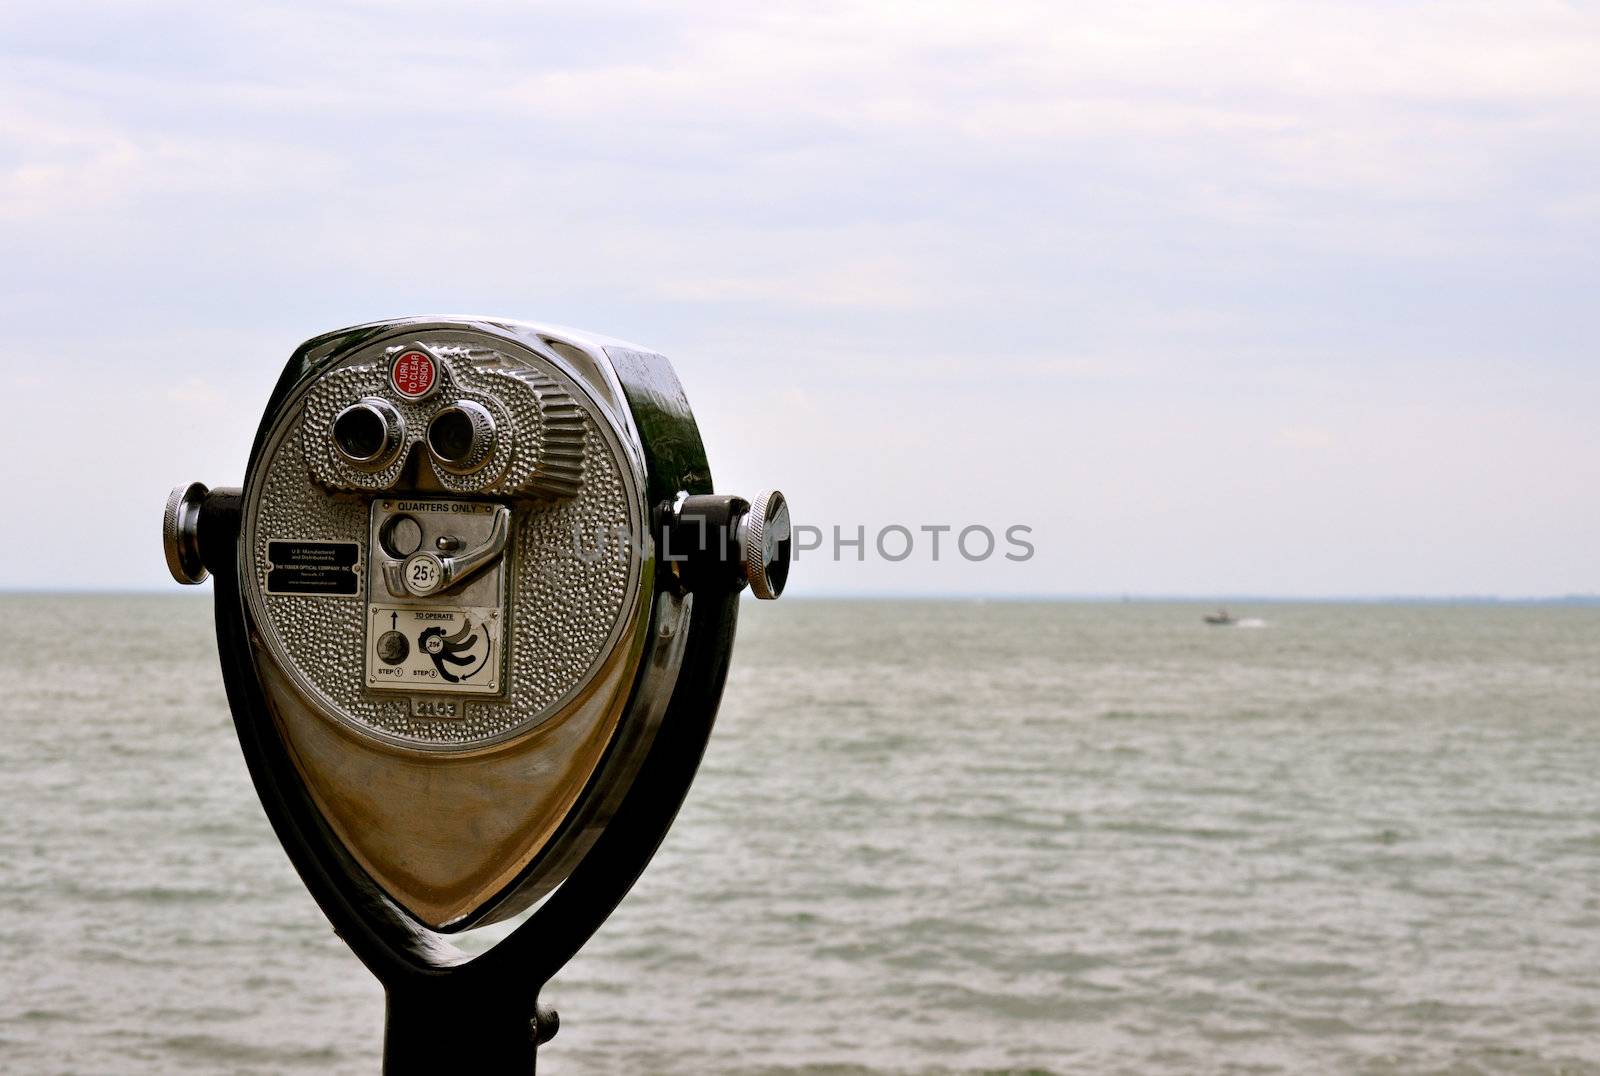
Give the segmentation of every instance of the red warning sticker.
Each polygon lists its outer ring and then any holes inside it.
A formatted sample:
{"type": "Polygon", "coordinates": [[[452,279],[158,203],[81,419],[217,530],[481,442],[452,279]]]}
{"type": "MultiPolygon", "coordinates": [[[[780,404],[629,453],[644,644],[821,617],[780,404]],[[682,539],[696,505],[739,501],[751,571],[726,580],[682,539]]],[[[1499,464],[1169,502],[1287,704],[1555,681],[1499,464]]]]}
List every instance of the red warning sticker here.
{"type": "Polygon", "coordinates": [[[432,357],[419,350],[409,350],[398,356],[391,366],[391,382],[396,392],[405,397],[415,399],[426,395],[434,386],[436,378],[436,368],[432,357]]]}

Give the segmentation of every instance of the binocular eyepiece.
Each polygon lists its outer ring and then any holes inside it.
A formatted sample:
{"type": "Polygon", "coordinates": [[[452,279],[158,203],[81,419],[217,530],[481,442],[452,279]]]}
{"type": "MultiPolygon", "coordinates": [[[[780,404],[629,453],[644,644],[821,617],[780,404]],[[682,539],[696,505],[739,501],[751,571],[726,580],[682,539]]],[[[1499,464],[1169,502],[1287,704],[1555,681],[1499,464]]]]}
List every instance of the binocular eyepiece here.
{"type": "Polygon", "coordinates": [[[404,422],[396,409],[384,400],[374,397],[365,397],[341,411],[332,425],[332,437],[339,452],[351,465],[364,470],[383,470],[392,462],[404,443],[404,422]]]}
{"type": "MultiPolygon", "coordinates": [[[[174,490],[163,521],[167,563],[179,583],[215,576],[219,647],[239,735],[268,815],[319,903],[395,997],[452,975],[483,988],[479,961],[446,953],[445,934],[514,915],[546,897],[535,916],[546,936],[533,990],[597,927],[650,857],[688,788],[721,694],[741,589],[770,600],[784,591],[791,549],[788,504],[775,490],[747,499],[714,492],[694,418],[668,362],[649,350],[569,330],[496,319],[414,319],[362,325],[308,340],[293,356],[262,418],[242,489],[212,491],[197,483],[174,490]]],[[[495,948],[530,946],[531,920],[495,948]]]]}
{"type": "Polygon", "coordinates": [[[435,465],[455,475],[469,474],[488,464],[495,445],[495,426],[492,416],[484,407],[469,400],[460,400],[442,409],[429,421],[425,440],[431,457],[435,465]]]}
{"type": "MultiPolygon", "coordinates": [[[[456,476],[468,475],[490,464],[495,450],[496,428],[493,416],[486,407],[469,399],[455,400],[436,410],[428,420],[423,440],[433,465],[456,476]]],[[[361,471],[378,472],[386,470],[407,442],[405,419],[387,400],[366,396],[342,410],[333,421],[330,431],[335,449],[345,462],[361,471]]]]}

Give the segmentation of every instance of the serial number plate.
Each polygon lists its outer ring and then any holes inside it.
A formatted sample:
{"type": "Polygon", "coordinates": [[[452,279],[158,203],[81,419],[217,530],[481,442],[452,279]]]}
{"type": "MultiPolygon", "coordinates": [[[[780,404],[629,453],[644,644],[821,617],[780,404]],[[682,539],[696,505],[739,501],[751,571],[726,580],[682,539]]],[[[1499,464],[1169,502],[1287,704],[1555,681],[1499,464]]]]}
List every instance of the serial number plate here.
{"type": "Polygon", "coordinates": [[[413,697],[411,701],[412,717],[434,720],[453,720],[465,717],[465,700],[450,698],[438,698],[434,699],[413,697]]]}

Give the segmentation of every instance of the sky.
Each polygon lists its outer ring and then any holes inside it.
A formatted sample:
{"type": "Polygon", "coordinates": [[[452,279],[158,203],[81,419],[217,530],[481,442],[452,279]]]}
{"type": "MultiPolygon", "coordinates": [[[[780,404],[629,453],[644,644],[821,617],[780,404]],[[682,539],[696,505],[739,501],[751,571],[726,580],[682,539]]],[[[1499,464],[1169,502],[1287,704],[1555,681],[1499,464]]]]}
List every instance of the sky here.
{"type": "Polygon", "coordinates": [[[822,542],[793,568],[792,594],[1554,595],[1600,591],[1600,298],[1600,6],[1590,3],[820,3],[800,5],[553,3],[88,4],[11,0],[0,9],[0,376],[12,556],[0,561],[0,588],[169,588],[156,534],[162,501],[174,484],[237,485],[270,385],[300,340],[344,325],[405,314],[485,313],[587,328],[667,353],[687,386],[721,490],[781,489],[822,542]],[[950,543],[969,526],[998,536],[994,554],[968,561],[950,543]],[[911,555],[888,560],[875,539],[896,525],[911,533],[911,555]],[[1031,557],[1006,559],[1010,527],[1025,527],[1031,557]],[[938,560],[924,527],[946,526],[938,560]]]}

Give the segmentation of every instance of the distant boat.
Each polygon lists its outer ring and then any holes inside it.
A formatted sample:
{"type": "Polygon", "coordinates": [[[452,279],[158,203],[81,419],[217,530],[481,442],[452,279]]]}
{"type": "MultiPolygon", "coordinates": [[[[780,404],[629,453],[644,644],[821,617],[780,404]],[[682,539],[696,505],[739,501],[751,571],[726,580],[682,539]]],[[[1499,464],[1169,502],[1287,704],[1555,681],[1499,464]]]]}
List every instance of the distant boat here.
{"type": "Polygon", "coordinates": [[[1235,618],[1225,609],[1219,609],[1215,614],[1208,614],[1204,616],[1205,623],[1215,626],[1227,626],[1236,623],[1235,618]]]}

